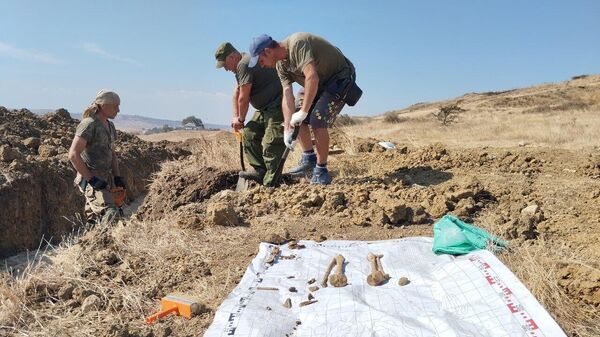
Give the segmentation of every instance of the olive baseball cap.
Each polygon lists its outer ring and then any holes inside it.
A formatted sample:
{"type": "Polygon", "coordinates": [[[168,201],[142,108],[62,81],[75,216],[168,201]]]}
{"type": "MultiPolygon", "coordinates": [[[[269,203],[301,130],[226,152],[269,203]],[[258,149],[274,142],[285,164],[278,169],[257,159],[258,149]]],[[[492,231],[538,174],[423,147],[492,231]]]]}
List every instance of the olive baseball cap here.
{"type": "Polygon", "coordinates": [[[233,52],[237,52],[237,50],[228,42],[224,42],[218,47],[215,53],[215,59],[217,60],[216,67],[217,68],[221,68],[224,66],[226,57],[233,52]]]}

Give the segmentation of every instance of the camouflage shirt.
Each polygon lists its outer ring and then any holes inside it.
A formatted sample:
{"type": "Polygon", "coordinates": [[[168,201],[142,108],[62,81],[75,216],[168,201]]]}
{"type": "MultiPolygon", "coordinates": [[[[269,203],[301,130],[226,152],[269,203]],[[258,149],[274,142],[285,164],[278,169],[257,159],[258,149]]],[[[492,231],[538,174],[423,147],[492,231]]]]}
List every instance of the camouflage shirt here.
{"type": "Polygon", "coordinates": [[[81,155],[82,159],[91,171],[104,172],[110,172],[112,169],[112,152],[114,147],[114,143],[116,139],[116,131],[113,123],[108,120],[108,129],[103,125],[102,121],[95,116],[91,116],[83,119],[77,127],[75,134],[80,137],[86,140],[87,144],[81,155]]]}

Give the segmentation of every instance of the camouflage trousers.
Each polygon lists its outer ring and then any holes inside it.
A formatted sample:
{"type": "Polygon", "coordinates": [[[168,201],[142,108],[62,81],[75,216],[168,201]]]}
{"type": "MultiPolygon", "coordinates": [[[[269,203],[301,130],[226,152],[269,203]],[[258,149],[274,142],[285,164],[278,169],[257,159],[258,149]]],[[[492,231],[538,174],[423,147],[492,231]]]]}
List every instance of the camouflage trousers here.
{"type": "Polygon", "coordinates": [[[243,130],[244,136],[244,144],[245,154],[250,164],[256,169],[260,169],[266,172],[262,183],[267,186],[271,184],[285,148],[283,140],[283,115],[280,104],[275,107],[261,110],[255,112],[252,118],[245,126],[243,130]]]}
{"type": "Polygon", "coordinates": [[[107,224],[116,223],[120,218],[120,210],[114,203],[112,193],[109,191],[113,184],[113,178],[111,174],[95,174],[95,176],[108,182],[109,184],[104,190],[94,190],[92,186],[78,176],[75,181],[76,184],[85,197],[86,201],[84,209],[85,216],[88,223],[103,223],[107,224]]]}

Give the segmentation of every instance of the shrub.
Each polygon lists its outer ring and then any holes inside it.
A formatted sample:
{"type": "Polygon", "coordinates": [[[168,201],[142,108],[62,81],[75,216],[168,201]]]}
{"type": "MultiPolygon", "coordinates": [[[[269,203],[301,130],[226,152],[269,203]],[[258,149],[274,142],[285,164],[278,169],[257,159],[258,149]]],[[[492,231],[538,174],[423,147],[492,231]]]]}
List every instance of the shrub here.
{"type": "Polygon", "coordinates": [[[384,122],[389,123],[400,123],[402,120],[396,112],[392,111],[389,111],[384,114],[384,122]]]}
{"type": "Polygon", "coordinates": [[[457,118],[459,114],[467,110],[465,110],[458,106],[458,102],[453,104],[449,104],[444,106],[440,106],[440,110],[432,113],[432,114],[442,125],[447,126],[454,122],[457,118]]]}
{"type": "Polygon", "coordinates": [[[346,114],[342,114],[338,116],[335,123],[336,126],[350,126],[354,125],[359,124],[359,121],[353,118],[346,114]]]}
{"type": "Polygon", "coordinates": [[[583,74],[581,75],[577,75],[572,77],[571,79],[573,80],[582,79],[587,77],[590,75],[583,74]]]}

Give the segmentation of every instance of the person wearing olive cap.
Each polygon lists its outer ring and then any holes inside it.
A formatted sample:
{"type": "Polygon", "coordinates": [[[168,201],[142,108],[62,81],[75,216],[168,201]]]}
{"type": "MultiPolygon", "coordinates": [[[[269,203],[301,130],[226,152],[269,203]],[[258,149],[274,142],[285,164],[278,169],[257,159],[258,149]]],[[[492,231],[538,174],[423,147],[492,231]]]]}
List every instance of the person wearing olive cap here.
{"type": "Polygon", "coordinates": [[[119,209],[115,204],[110,189],[114,187],[126,188],[125,181],[120,175],[119,166],[114,144],[117,136],[115,126],[109,119],[114,119],[119,112],[120,98],[115,92],[101,89],[92,103],[84,112],[82,120],[77,127],[68,155],[71,162],[77,172],[75,183],[86,198],[86,202],[84,212],[88,223],[115,223],[119,218],[120,214],[119,209]]]}
{"type": "Polygon", "coordinates": [[[312,175],[310,183],[326,185],[331,183],[332,179],[327,168],[329,148],[329,135],[328,131],[345,104],[354,105],[359,99],[362,92],[355,82],[355,70],[353,65],[342,53],[339,49],[321,37],[308,33],[294,33],[281,42],[274,41],[269,35],[261,35],[253,39],[250,48],[251,59],[249,66],[253,67],[258,63],[265,68],[276,68],[283,87],[284,139],[287,148],[293,149],[295,142],[292,137],[294,127],[299,127],[298,139],[304,152],[299,166],[287,172],[293,175],[301,174],[312,175]],[[292,85],[295,81],[303,87],[301,107],[295,112],[294,96],[292,90],[292,85]],[[311,128],[316,142],[316,153],[315,155],[311,138],[311,128]]]}
{"type": "Polygon", "coordinates": [[[285,149],[285,145],[283,141],[283,116],[281,107],[282,89],[277,73],[274,69],[251,68],[247,66],[250,59],[250,54],[238,52],[228,41],[218,47],[215,53],[215,57],[217,61],[216,67],[230,71],[235,74],[236,83],[233,93],[233,115],[231,125],[234,130],[243,132],[243,142],[245,154],[254,171],[240,171],[240,176],[248,179],[252,179],[267,186],[274,184],[273,180],[280,160],[285,149]],[[250,121],[245,122],[250,103],[256,109],[250,121]]]}

